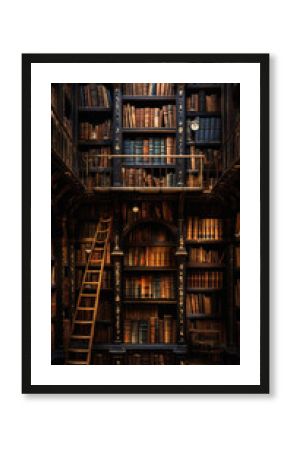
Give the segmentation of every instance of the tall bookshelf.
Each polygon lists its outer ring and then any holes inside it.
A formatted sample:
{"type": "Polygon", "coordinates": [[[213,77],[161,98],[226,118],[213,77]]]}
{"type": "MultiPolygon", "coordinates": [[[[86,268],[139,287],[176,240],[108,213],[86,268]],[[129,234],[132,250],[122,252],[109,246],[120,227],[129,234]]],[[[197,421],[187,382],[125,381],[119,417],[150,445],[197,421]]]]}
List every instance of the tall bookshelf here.
{"type": "MultiPolygon", "coordinates": [[[[113,229],[106,261],[93,347],[92,364],[220,364],[237,363],[238,359],[231,356],[239,346],[239,278],[238,255],[239,242],[237,221],[238,201],[216,190],[224,174],[239,158],[238,97],[238,87],[221,84],[168,84],[164,83],[110,84],[90,84],[72,85],[72,145],[77,149],[78,175],[86,187],[84,195],[78,198],[67,217],[69,236],[62,235],[67,242],[68,257],[62,256],[62,280],[69,279],[68,303],[62,298],[62,316],[70,322],[62,328],[69,328],[96,225],[104,209],[113,216],[113,229]]],[[[226,178],[222,185],[226,188],[231,179],[226,178]]]]}

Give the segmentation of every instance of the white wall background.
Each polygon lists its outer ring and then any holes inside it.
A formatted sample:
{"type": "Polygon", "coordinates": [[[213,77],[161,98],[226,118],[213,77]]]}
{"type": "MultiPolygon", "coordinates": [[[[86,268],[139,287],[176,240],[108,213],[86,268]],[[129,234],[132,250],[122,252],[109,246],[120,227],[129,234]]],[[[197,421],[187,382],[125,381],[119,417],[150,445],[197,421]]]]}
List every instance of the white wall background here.
{"type": "Polygon", "coordinates": [[[61,2],[11,1],[2,5],[0,20],[1,58],[0,83],[1,165],[1,282],[1,395],[0,406],[2,414],[0,444],[6,450],[22,447],[32,450],[58,448],[80,449],[87,446],[124,449],[173,448],[237,449],[254,448],[272,449],[281,438],[282,447],[287,448],[289,415],[289,304],[289,226],[288,185],[290,161],[289,138],[289,86],[290,72],[288,50],[289,18],[284,1],[270,2],[266,0],[262,3],[245,0],[239,5],[225,0],[194,3],[184,0],[160,2],[149,0],[141,2],[125,0],[113,2],[77,1],[61,2]],[[271,396],[205,396],[78,396],[21,395],[21,291],[20,252],[21,200],[20,191],[21,169],[21,57],[22,52],[236,52],[271,52],[271,58],[271,216],[271,298],[271,396]]]}

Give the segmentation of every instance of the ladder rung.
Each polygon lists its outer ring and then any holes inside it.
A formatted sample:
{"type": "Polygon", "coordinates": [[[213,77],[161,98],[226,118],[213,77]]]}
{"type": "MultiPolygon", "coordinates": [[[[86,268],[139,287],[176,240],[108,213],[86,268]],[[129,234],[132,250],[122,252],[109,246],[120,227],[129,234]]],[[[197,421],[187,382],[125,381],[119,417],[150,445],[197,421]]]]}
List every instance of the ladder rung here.
{"type": "Polygon", "coordinates": [[[71,347],[70,349],[69,347],[68,352],[81,353],[88,353],[89,351],[89,349],[72,348],[71,347]]]}
{"type": "Polygon", "coordinates": [[[93,307],[77,307],[77,310],[86,311],[92,311],[96,309],[93,307]]]}
{"type": "Polygon", "coordinates": [[[87,270],[86,273],[98,273],[102,271],[100,269],[96,270],[98,269],[94,269],[92,270],[87,270]]]}
{"type": "Polygon", "coordinates": [[[99,284],[99,280],[98,282],[94,281],[95,282],[91,281],[83,281],[83,285],[84,284],[94,285],[99,284]]]}
{"type": "Polygon", "coordinates": [[[80,361],[72,360],[68,360],[67,359],[66,364],[70,364],[83,365],[88,365],[88,362],[86,361],[80,361]]]}
{"type": "Polygon", "coordinates": [[[89,335],[73,335],[72,334],[71,339],[77,339],[75,340],[80,339],[89,339],[92,337],[89,335]]]}
{"type": "Polygon", "coordinates": [[[92,264],[99,264],[103,261],[101,260],[91,260],[90,263],[90,264],[94,265],[92,264]]]}
{"type": "Polygon", "coordinates": [[[113,219],[110,217],[106,219],[104,218],[100,218],[100,221],[103,222],[109,222],[113,219]]]}
{"type": "Polygon", "coordinates": [[[88,297],[95,298],[96,296],[96,294],[87,294],[81,293],[80,296],[83,297],[88,297]]]}
{"type": "Polygon", "coordinates": [[[93,324],[93,321],[83,320],[76,320],[75,319],[74,324],[93,324]]]}

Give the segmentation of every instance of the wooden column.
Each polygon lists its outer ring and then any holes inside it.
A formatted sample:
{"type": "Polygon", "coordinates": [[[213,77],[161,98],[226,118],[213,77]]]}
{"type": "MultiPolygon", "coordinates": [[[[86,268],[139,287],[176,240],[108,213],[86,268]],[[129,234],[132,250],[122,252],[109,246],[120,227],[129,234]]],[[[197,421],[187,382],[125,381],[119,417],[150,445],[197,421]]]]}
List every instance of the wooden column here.
{"type": "MultiPolygon", "coordinates": [[[[185,84],[177,84],[176,101],[176,118],[177,124],[176,122],[177,127],[176,140],[176,154],[181,155],[185,155],[185,117],[186,113],[185,108],[185,84]]],[[[176,162],[177,187],[181,187],[185,185],[185,159],[179,157],[176,162]]]]}
{"type": "Polygon", "coordinates": [[[186,287],[185,283],[186,279],[186,265],[187,251],[184,245],[185,242],[184,237],[184,194],[180,194],[179,199],[178,224],[178,247],[176,252],[177,264],[177,295],[178,303],[177,310],[178,314],[177,327],[177,344],[184,344],[185,342],[186,310],[185,312],[186,296],[186,287]]]}
{"type": "MultiPolygon", "coordinates": [[[[121,88],[121,84],[114,84],[114,89],[113,102],[114,106],[113,113],[113,154],[117,155],[122,153],[122,131],[121,133],[122,125],[122,111],[121,88]]],[[[117,187],[121,186],[121,160],[118,158],[113,158],[112,162],[113,172],[113,186],[117,187]]]]}
{"type": "Polygon", "coordinates": [[[120,204],[116,196],[114,204],[114,218],[113,227],[114,245],[113,250],[111,254],[113,262],[114,272],[114,337],[114,343],[118,344],[122,342],[121,312],[122,285],[122,274],[123,256],[123,252],[120,247],[120,204]]]}

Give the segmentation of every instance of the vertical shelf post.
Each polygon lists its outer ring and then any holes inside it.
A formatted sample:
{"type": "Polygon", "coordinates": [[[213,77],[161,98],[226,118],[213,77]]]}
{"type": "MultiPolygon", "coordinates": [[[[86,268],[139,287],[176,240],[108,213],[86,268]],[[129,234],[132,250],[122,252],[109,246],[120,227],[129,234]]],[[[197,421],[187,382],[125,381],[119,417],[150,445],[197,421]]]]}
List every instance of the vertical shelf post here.
{"type": "MultiPolygon", "coordinates": [[[[122,124],[122,111],[121,88],[121,84],[114,84],[113,93],[113,101],[114,105],[113,106],[113,154],[117,155],[122,153],[122,134],[121,130],[122,124]]],[[[113,172],[113,187],[121,187],[121,158],[113,158],[113,164],[112,162],[113,172]]]]}
{"type": "Polygon", "coordinates": [[[113,250],[111,254],[113,262],[114,272],[114,334],[114,343],[118,344],[122,342],[121,319],[121,311],[122,277],[122,270],[123,256],[124,254],[120,247],[120,215],[121,213],[118,198],[115,198],[114,207],[114,217],[113,228],[114,244],[113,250]]]}
{"type": "Polygon", "coordinates": [[[186,272],[186,262],[187,252],[184,246],[184,194],[180,194],[179,198],[178,221],[178,248],[175,254],[177,259],[177,298],[178,302],[177,309],[178,313],[177,322],[177,344],[185,344],[185,337],[186,313],[185,309],[186,297],[186,288],[185,284],[186,272]]]}
{"type": "MultiPolygon", "coordinates": [[[[176,154],[181,155],[185,154],[185,84],[177,84],[176,87],[177,91],[176,92],[176,124],[177,128],[176,139],[176,154]]],[[[177,176],[177,186],[181,187],[185,185],[185,160],[182,158],[177,158],[176,164],[177,176]]]]}

